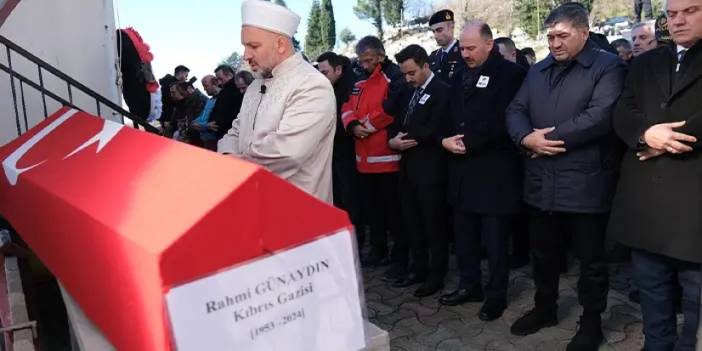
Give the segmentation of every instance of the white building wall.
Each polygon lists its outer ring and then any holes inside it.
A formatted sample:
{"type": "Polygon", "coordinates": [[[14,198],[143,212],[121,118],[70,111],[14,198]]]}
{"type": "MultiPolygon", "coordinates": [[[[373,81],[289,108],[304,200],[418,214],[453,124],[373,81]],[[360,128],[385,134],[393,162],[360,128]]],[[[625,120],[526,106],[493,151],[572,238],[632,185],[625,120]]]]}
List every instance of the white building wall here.
{"type": "MultiPolygon", "coordinates": [[[[0,34],[102,95],[119,104],[121,99],[116,80],[116,45],[113,0],[21,0],[10,16],[0,28],[0,34]]],[[[0,70],[0,146],[18,136],[10,79],[7,73],[0,70]]],[[[27,112],[26,124],[22,107],[19,81],[15,80],[21,133],[43,120],[44,112],[41,95],[31,87],[24,86],[24,95],[27,112]]],[[[12,58],[13,67],[24,75],[38,83],[38,72],[36,66],[18,55],[13,53],[12,58]]],[[[68,93],[66,85],[48,72],[43,72],[45,86],[68,101],[68,93]]],[[[80,108],[95,114],[97,109],[95,100],[73,89],[74,103],[80,108]]],[[[61,106],[47,97],[47,108],[49,115],[61,106]]],[[[109,109],[102,105],[102,116],[121,121],[121,117],[113,115],[109,109]]],[[[0,45],[0,62],[7,65],[8,60],[4,45],[0,45]]]]}

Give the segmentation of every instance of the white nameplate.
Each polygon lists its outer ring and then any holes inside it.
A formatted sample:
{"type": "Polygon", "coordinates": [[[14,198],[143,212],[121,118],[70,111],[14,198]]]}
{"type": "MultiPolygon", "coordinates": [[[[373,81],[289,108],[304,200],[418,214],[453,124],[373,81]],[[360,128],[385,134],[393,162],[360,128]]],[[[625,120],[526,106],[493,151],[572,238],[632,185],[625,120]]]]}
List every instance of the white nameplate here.
{"type": "Polygon", "coordinates": [[[481,88],[485,88],[488,86],[490,79],[490,77],[488,76],[483,76],[481,75],[476,85],[476,87],[481,88]]]}
{"type": "Polygon", "coordinates": [[[240,350],[255,351],[272,350],[301,351],[357,351],[365,346],[358,280],[352,243],[353,237],[347,230],[295,248],[242,265],[172,289],[166,296],[166,300],[177,351],[199,351],[240,350]]]}
{"type": "Polygon", "coordinates": [[[424,94],[419,101],[419,104],[423,105],[427,102],[430,97],[430,95],[428,94],[424,94]]]}

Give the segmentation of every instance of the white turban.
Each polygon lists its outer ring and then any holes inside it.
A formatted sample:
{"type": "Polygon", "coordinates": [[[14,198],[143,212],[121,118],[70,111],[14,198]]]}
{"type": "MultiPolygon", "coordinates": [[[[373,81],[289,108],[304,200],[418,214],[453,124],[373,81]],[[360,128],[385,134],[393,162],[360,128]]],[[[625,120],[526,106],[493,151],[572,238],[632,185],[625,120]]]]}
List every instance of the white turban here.
{"type": "Polygon", "coordinates": [[[242,3],[242,25],[255,27],[281,34],[291,38],[293,37],[301,20],[301,17],[285,7],[273,3],[269,1],[259,0],[247,0],[242,3]]]}

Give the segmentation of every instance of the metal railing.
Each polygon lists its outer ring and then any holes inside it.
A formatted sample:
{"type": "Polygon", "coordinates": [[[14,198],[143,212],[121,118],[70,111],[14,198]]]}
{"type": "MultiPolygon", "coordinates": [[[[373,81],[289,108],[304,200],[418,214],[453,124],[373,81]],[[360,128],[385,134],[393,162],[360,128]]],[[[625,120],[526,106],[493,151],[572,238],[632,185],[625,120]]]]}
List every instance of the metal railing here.
{"type": "Polygon", "coordinates": [[[74,89],[81,92],[94,100],[98,117],[103,117],[103,106],[122,117],[122,122],[126,118],[132,121],[135,128],[142,127],[145,131],[153,133],[160,133],[159,129],[151,125],[145,120],[131,113],[112,101],[79,82],[43,60],[37,57],[0,34],[0,43],[5,47],[7,58],[7,65],[0,61],[0,70],[10,75],[10,83],[13,101],[18,136],[22,134],[21,121],[28,128],[27,104],[25,98],[25,86],[36,90],[40,93],[43,107],[44,119],[50,115],[47,109],[47,97],[65,106],[69,106],[80,110],[84,110],[79,106],[74,105],[74,89]],[[38,83],[13,69],[12,57],[14,53],[21,56],[36,66],[38,75],[38,83]],[[45,83],[45,73],[51,74],[66,84],[68,99],[62,98],[59,94],[46,88],[45,83]],[[18,104],[18,89],[21,108],[21,113],[18,104]]]}

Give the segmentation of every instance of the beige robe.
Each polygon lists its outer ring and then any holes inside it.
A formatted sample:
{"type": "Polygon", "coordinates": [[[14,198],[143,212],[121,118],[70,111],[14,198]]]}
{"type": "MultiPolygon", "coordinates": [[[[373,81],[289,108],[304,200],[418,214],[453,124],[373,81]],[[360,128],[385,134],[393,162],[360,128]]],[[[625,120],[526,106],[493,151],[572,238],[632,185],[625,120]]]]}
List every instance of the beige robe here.
{"type": "Polygon", "coordinates": [[[300,54],[294,54],[273,69],[272,78],[266,79],[256,79],[248,88],[245,94],[241,110],[227,134],[218,143],[218,152],[232,154],[262,166],[305,191],[326,202],[332,203],[332,156],[336,114],[336,102],[333,89],[329,81],[311,65],[304,60],[300,54]],[[262,83],[266,86],[265,94],[261,94],[262,83]]]}

